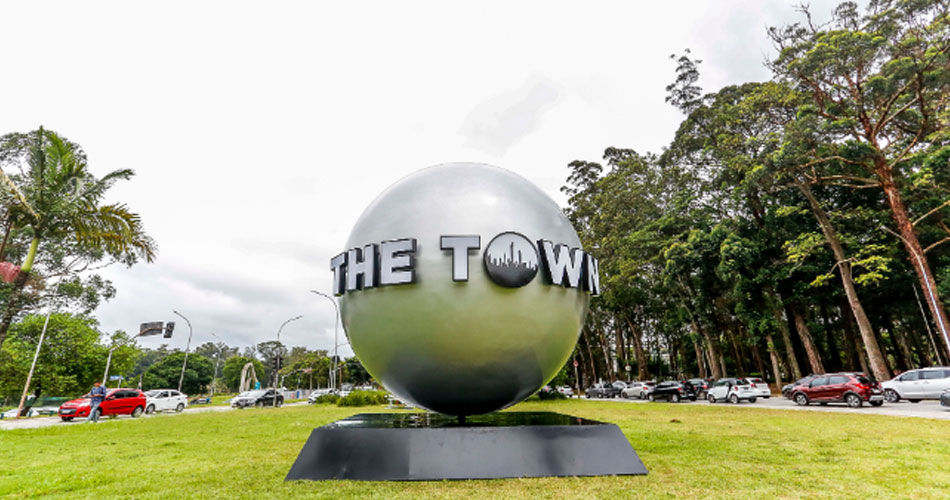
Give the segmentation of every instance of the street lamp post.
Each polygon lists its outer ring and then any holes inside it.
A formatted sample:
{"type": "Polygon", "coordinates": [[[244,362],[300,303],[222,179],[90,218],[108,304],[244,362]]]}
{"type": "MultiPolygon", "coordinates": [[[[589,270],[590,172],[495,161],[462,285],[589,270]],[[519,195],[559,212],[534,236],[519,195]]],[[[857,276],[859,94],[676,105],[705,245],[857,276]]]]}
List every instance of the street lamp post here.
{"type": "Polygon", "coordinates": [[[340,312],[337,302],[331,296],[316,290],[309,290],[313,293],[328,299],[333,304],[336,313],[334,335],[334,353],[330,369],[330,390],[338,388],[336,387],[338,356],[338,330],[340,319],[340,312]]]}
{"type": "MultiPolygon", "coordinates": [[[[222,350],[220,346],[218,346],[215,367],[213,378],[211,385],[211,396],[214,397],[215,387],[215,381],[218,376],[218,367],[220,362],[221,354],[221,350],[222,350]]],[[[224,343],[214,332],[208,332],[220,342],[218,343],[224,343]]]]}
{"type": "Polygon", "coordinates": [[[275,406],[276,404],[277,391],[279,390],[279,374],[281,357],[280,354],[280,334],[282,330],[288,323],[301,319],[303,315],[298,315],[287,320],[281,325],[277,332],[277,343],[276,350],[277,348],[275,367],[274,387],[275,395],[275,406]]]}
{"type": "Polygon", "coordinates": [[[193,331],[192,326],[189,320],[183,315],[174,309],[172,312],[185,320],[189,327],[189,337],[186,346],[185,354],[178,387],[178,391],[181,392],[182,388],[183,380],[187,364],[188,354],[190,348],[190,344],[192,337],[193,331]]]}
{"type": "MultiPolygon", "coordinates": [[[[930,297],[935,316],[936,314],[935,322],[943,335],[949,354],[950,352],[950,336],[947,331],[945,326],[939,317],[940,305],[933,294],[932,285],[929,280],[926,272],[924,272],[925,267],[920,255],[915,251],[911,252],[917,260],[919,266],[926,286],[929,297],[930,297]]],[[[899,234],[881,224],[881,229],[897,237],[903,241],[908,249],[913,248],[908,241],[899,234]]]]}

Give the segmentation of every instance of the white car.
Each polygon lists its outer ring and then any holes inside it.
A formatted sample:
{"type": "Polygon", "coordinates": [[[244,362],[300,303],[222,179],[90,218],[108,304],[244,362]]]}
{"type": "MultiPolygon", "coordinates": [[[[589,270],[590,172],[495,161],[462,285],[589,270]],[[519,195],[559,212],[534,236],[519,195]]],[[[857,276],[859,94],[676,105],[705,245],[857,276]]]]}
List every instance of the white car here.
{"type": "Polygon", "coordinates": [[[625,387],[621,392],[621,397],[625,399],[635,398],[642,399],[646,398],[656,385],[656,383],[651,381],[646,382],[632,382],[625,387]]]}
{"type": "Polygon", "coordinates": [[[743,400],[754,403],[757,397],[753,390],[751,385],[746,379],[728,378],[724,378],[716,381],[707,391],[707,400],[711,403],[724,402],[728,402],[736,404],[743,400]]]}
{"type": "Polygon", "coordinates": [[[573,390],[570,386],[564,385],[560,386],[557,386],[556,390],[560,393],[568,397],[572,397],[574,394],[573,390]]]}
{"type": "Polygon", "coordinates": [[[906,399],[912,403],[916,403],[923,399],[940,399],[942,393],[950,388],[950,368],[944,367],[935,367],[914,370],[910,370],[890,380],[881,383],[887,401],[891,403],[897,402],[901,399],[906,399]]]}
{"type": "Polygon", "coordinates": [[[771,391],[768,384],[761,378],[754,377],[745,379],[750,383],[753,392],[757,397],[765,399],[769,399],[771,395],[771,391]]]}
{"type": "Polygon", "coordinates": [[[183,394],[176,390],[166,389],[157,389],[145,391],[146,401],[146,414],[152,414],[156,412],[175,410],[177,413],[182,411],[188,406],[187,395],[183,394]]]}

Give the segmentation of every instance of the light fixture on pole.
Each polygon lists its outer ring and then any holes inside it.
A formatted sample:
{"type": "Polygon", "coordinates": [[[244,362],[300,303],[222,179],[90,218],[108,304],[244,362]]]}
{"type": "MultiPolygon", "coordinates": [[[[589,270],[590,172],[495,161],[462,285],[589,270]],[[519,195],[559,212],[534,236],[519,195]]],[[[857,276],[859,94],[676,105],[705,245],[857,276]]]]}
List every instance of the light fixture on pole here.
{"type": "Polygon", "coordinates": [[[328,299],[333,304],[336,313],[334,335],[334,353],[332,361],[331,359],[329,378],[330,389],[332,390],[336,389],[336,376],[337,372],[336,367],[338,363],[338,330],[340,319],[340,314],[339,307],[336,300],[335,300],[329,295],[316,290],[310,290],[310,292],[328,299]]]}
{"type": "Polygon", "coordinates": [[[192,338],[193,332],[192,326],[189,320],[183,315],[177,311],[173,309],[173,313],[185,320],[189,327],[189,335],[185,351],[184,359],[179,382],[178,385],[178,392],[181,392],[182,388],[183,380],[187,364],[188,354],[190,347],[190,343],[192,338]]]}
{"type": "MultiPolygon", "coordinates": [[[[915,250],[912,253],[916,259],[921,270],[921,275],[924,279],[926,290],[931,300],[932,307],[935,315],[934,321],[940,330],[945,341],[945,345],[948,350],[948,355],[950,355],[950,337],[943,322],[939,316],[940,305],[933,293],[932,287],[933,285],[929,280],[926,272],[924,272],[925,267],[920,255],[915,250]]],[[[879,225],[881,229],[897,237],[903,241],[908,249],[913,249],[909,242],[902,236],[883,225],[879,225]]],[[[939,360],[939,352],[938,357],[939,360]]]]}
{"type": "Polygon", "coordinates": [[[274,403],[276,408],[277,392],[279,389],[279,374],[281,357],[280,342],[280,334],[282,330],[288,323],[301,319],[303,315],[298,315],[287,320],[281,325],[277,332],[277,339],[275,367],[274,387],[275,395],[274,403]]]}

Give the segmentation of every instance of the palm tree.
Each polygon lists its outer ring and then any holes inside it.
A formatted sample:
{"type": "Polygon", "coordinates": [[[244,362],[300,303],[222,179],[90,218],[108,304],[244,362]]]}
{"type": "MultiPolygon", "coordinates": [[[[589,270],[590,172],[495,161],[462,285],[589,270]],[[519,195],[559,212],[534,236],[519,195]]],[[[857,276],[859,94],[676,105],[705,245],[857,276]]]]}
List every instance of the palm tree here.
{"type": "Polygon", "coordinates": [[[14,201],[8,207],[8,225],[24,235],[30,243],[0,320],[0,348],[4,341],[11,322],[24,306],[22,291],[41,253],[41,241],[73,240],[76,248],[88,259],[98,260],[108,257],[130,266],[140,259],[150,262],[154,260],[157,249],[155,242],[145,233],[140,217],[122,203],[102,204],[105,193],[116,181],[130,179],[135,173],[129,169],[119,169],[98,179],[89,171],[86,156],[79,146],[42,127],[37,131],[26,134],[9,134],[0,139],[0,164],[20,161],[20,175],[3,176],[7,187],[14,195],[14,201]]]}

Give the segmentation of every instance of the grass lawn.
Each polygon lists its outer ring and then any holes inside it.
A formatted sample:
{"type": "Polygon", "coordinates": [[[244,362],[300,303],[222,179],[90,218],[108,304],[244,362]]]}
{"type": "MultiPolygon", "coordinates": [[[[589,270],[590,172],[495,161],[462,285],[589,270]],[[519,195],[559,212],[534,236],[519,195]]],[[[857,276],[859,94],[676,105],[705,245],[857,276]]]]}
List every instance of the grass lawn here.
{"type": "Polygon", "coordinates": [[[651,473],[644,477],[553,478],[438,482],[282,482],[312,428],[359,412],[385,411],[382,407],[358,408],[315,406],[158,416],[28,430],[0,431],[0,498],[131,498],[335,498],[493,498],[606,498],[720,498],[727,499],[872,498],[945,499],[950,497],[950,421],[840,413],[788,411],[682,404],[629,404],[571,401],[523,403],[514,410],[556,411],[619,424],[651,473]]]}

